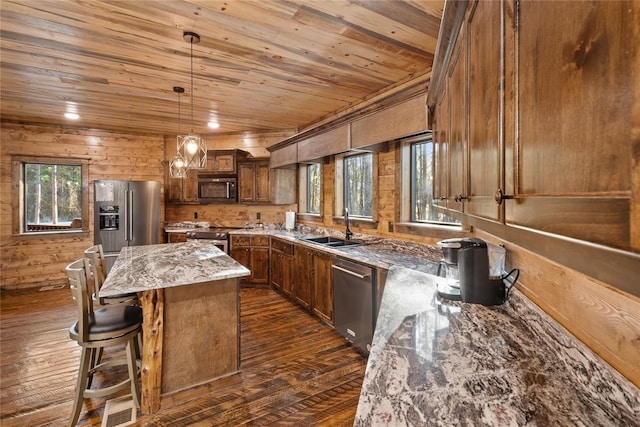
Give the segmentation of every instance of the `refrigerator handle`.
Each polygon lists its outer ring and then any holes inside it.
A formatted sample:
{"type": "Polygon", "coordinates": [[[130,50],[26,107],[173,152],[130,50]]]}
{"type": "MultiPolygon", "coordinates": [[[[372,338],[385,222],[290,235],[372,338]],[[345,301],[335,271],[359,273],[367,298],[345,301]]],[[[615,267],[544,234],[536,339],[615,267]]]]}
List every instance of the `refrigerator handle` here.
{"type": "Polygon", "coordinates": [[[125,210],[125,225],[126,241],[133,241],[132,230],[132,219],[133,207],[132,209],[133,201],[133,191],[127,189],[126,194],[127,194],[125,210]]]}

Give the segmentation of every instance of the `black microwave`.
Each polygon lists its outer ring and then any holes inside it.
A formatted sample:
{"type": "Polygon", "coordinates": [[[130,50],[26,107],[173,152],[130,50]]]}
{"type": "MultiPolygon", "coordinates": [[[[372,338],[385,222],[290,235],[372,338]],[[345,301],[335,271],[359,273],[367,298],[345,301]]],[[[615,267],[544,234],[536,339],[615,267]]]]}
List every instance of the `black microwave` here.
{"type": "Polygon", "coordinates": [[[233,203],[237,202],[237,178],[234,176],[222,176],[211,174],[198,174],[198,202],[212,203],[219,202],[233,203]]]}

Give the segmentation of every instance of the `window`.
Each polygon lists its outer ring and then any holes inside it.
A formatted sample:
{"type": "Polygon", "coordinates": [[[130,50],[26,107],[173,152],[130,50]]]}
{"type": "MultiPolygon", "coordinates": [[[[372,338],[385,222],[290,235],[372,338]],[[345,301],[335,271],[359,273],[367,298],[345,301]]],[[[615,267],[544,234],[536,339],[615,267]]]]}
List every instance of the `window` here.
{"type": "Polygon", "coordinates": [[[306,213],[320,214],[321,181],[321,164],[309,164],[306,169],[307,180],[306,184],[307,206],[306,213]]]}
{"type": "Polygon", "coordinates": [[[299,214],[307,214],[311,216],[309,219],[313,220],[322,215],[322,164],[316,163],[311,164],[301,164],[299,168],[299,193],[298,197],[299,209],[299,214]]]}
{"type": "Polygon", "coordinates": [[[426,223],[455,224],[459,224],[458,220],[441,212],[436,207],[433,200],[433,163],[434,145],[430,137],[409,144],[409,165],[410,175],[409,186],[410,198],[409,213],[406,218],[411,222],[426,223]]]}
{"type": "Polygon", "coordinates": [[[20,191],[14,195],[15,206],[21,207],[14,216],[14,230],[18,233],[59,232],[88,231],[88,216],[86,187],[88,161],[75,159],[58,159],[31,157],[15,157],[14,162],[14,176],[19,182],[20,191]]]}
{"type": "Polygon", "coordinates": [[[358,217],[369,218],[373,218],[373,154],[368,153],[353,156],[345,157],[344,160],[344,207],[349,209],[349,215],[358,217]]]}

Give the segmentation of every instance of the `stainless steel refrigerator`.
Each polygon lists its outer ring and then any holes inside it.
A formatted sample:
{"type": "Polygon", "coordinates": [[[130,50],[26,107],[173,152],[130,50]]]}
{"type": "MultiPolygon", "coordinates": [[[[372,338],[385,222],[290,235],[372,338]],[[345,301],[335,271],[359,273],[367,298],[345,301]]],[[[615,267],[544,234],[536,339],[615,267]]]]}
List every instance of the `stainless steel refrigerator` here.
{"type": "Polygon", "coordinates": [[[94,244],[102,244],[107,264],[107,272],[111,268],[121,249],[126,246],[153,244],[160,243],[161,230],[160,223],[160,183],[153,181],[133,181],[95,180],[94,185],[94,244]]]}

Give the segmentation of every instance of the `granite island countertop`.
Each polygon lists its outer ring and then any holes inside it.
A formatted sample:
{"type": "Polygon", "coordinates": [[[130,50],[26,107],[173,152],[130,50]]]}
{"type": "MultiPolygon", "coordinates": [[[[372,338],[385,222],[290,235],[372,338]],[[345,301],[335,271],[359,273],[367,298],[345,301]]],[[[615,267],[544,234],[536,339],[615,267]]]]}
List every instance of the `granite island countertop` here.
{"type": "Polygon", "coordinates": [[[640,390],[603,361],[583,344],[514,289],[505,305],[492,307],[441,300],[435,294],[435,276],[400,267],[393,267],[389,271],[356,415],[354,426],[522,426],[640,426],[640,390]]]}
{"type": "Polygon", "coordinates": [[[175,243],[133,246],[123,248],[100,290],[100,296],[107,296],[125,293],[141,292],[156,289],[165,288],[246,276],[250,275],[250,271],[207,240],[195,240],[184,243],[175,243]]]}

